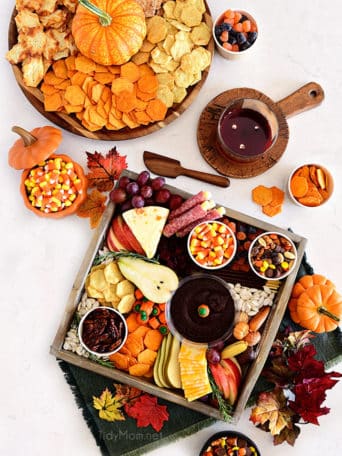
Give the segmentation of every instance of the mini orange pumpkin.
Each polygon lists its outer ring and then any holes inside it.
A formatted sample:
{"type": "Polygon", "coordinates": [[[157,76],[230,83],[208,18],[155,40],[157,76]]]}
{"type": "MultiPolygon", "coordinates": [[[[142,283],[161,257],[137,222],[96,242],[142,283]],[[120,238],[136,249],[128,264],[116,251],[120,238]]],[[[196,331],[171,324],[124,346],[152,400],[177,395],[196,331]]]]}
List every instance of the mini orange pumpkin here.
{"type": "Polygon", "coordinates": [[[290,315],[293,321],[305,328],[318,333],[327,332],[336,329],[340,321],[342,314],[342,296],[336,291],[335,286],[331,281],[322,275],[315,274],[311,276],[308,275],[301,278],[294,286],[289,304],[290,315]]]}
{"type": "Polygon", "coordinates": [[[11,130],[20,135],[20,137],[13,145],[10,149],[8,155],[8,162],[10,166],[16,169],[24,169],[31,168],[38,163],[43,161],[56,151],[62,140],[62,135],[61,130],[51,126],[45,126],[36,128],[29,132],[18,126],[14,126],[11,130]]]}
{"type": "Polygon", "coordinates": [[[120,65],[127,62],[132,56],[138,52],[141,47],[146,34],[146,24],[144,12],[140,4],[133,0],[91,0],[80,0],[72,24],[72,32],[76,45],[82,54],[100,64],[107,65],[120,65]]]}

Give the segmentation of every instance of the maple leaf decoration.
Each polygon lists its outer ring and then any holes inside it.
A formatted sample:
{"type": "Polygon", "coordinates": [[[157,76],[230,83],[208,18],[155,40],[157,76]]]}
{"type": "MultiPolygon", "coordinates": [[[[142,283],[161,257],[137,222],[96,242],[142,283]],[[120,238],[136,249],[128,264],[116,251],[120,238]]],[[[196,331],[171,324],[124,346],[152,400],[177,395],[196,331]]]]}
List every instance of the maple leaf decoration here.
{"type": "Polygon", "coordinates": [[[87,196],[85,200],[78,209],[77,214],[80,217],[86,218],[89,217],[90,219],[90,224],[91,228],[96,228],[98,225],[104,211],[106,207],[105,203],[107,199],[107,196],[103,194],[96,189],[93,189],[87,196]]]}
{"type": "Polygon", "coordinates": [[[89,169],[89,172],[87,176],[89,188],[96,188],[101,192],[107,192],[113,189],[114,183],[119,177],[123,170],[127,168],[126,156],[121,156],[115,146],[104,156],[100,153],[96,152],[94,153],[86,152],[87,156],[87,165],[89,169]]]}
{"type": "Polygon", "coordinates": [[[157,398],[147,394],[142,394],[139,398],[133,405],[127,403],[124,408],[127,415],[137,420],[137,427],[145,427],[151,425],[153,429],[157,432],[161,430],[163,426],[165,421],[169,420],[169,414],[167,411],[167,407],[162,405],[158,405],[157,398]]]}
{"type": "Polygon", "coordinates": [[[99,410],[99,417],[104,420],[111,422],[118,421],[124,421],[125,418],[121,410],[118,410],[123,406],[119,399],[111,394],[107,387],[102,393],[100,397],[93,396],[93,405],[95,409],[99,410]]]}

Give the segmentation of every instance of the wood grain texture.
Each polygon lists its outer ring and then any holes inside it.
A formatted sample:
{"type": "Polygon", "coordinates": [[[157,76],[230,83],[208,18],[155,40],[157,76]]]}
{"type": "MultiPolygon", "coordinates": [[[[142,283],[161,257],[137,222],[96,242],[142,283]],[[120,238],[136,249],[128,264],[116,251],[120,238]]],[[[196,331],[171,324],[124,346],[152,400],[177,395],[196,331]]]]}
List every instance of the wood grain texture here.
{"type": "MultiPolygon", "coordinates": [[[[50,349],[51,354],[68,362],[102,375],[141,389],[162,398],[218,419],[223,419],[219,411],[215,408],[199,401],[188,402],[180,390],[171,390],[156,386],[152,381],[132,376],[122,371],[101,366],[95,362],[79,356],[63,349],[63,343],[73,317],[81,297],[84,291],[85,281],[98,250],[103,247],[108,227],[115,210],[115,205],[111,202],[107,207],[100,224],[96,230],[89,245],[71,291],[62,320],[50,349]]],[[[292,274],[283,280],[270,314],[265,325],[255,361],[251,364],[243,381],[232,418],[232,422],[236,423],[242,414],[251,393],[265,363],[272,344],[286,309],[294,282],[303,257],[307,240],[301,236],[234,210],[226,208],[227,217],[256,227],[266,231],[277,231],[289,237],[297,246],[298,258],[292,274]]],[[[264,281],[252,273],[231,272],[227,269],[222,269],[213,273],[232,283],[240,283],[244,286],[262,288],[264,281]]],[[[191,194],[170,186],[165,187],[187,199],[191,194]]],[[[135,179],[138,174],[125,170],[123,174],[135,179]]]]}
{"type": "MultiPolygon", "coordinates": [[[[163,128],[180,117],[180,116],[193,102],[204,84],[210,70],[210,66],[202,72],[202,79],[195,85],[187,89],[188,94],[182,102],[169,109],[165,118],[163,121],[156,122],[146,126],[142,126],[132,129],[127,127],[117,131],[111,131],[104,128],[95,132],[88,131],[75,116],[56,112],[46,112],[44,108],[43,95],[39,88],[31,88],[26,86],[23,81],[20,65],[12,65],[14,76],[24,94],[29,101],[42,115],[53,123],[66,130],[77,135],[92,139],[106,140],[110,141],[115,140],[126,140],[141,137],[150,134],[163,128]]],[[[17,41],[17,30],[15,22],[15,17],[18,12],[14,9],[9,25],[8,36],[8,44],[9,50],[17,41]]],[[[203,19],[211,30],[212,26],[212,20],[210,11],[208,5],[206,4],[207,9],[204,15],[203,19]]],[[[213,57],[214,51],[214,42],[212,37],[207,47],[213,57]]]]}
{"type": "Polygon", "coordinates": [[[201,154],[210,165],[219,172],[227,176],[237,178],[248,178],[256,176],[264,172],[273,166],[278,162],[285,150],[289,139],[289,131],[286,119],[279,106],[268,97],[262,93],[256,90],[248,88],[238,88],[223,92],[210,101],[201,113],[198,124],[197,135],[197,141],[201,154]],[[278,125],[278,134],[272,146],[254,161],[248,162],[243,162],[235,160],[227,156],[221,149],[217,140],[217,128],[219,119],[224,109],[231,103],[237,100],[246,98],[258,100],[266,104],[275,115],[278,125]]]}

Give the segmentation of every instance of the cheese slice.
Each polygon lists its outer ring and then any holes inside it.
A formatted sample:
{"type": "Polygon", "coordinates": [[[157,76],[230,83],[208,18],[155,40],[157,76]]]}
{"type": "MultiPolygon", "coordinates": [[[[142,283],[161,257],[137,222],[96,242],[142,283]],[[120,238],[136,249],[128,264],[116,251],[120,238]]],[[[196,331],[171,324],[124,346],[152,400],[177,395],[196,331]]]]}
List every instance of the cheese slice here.
{"type": "Polygon", "coordinates": [[[155,255],[161,235],[169,213],[169,209],[158,206],[149,206],[141,208],[137,208],[126,211],[122,214],[123,218],[140,244],[145,253],[148,258],[151,258],[155,255]]]}

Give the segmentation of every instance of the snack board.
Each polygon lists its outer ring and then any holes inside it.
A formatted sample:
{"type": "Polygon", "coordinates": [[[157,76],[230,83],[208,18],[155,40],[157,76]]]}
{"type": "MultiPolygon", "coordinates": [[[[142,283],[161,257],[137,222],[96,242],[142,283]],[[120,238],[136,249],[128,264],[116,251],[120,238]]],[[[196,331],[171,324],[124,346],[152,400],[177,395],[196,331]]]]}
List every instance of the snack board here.
{"type": "MultiPolygon", "coordinates": [[[[111,202],[106,209],[100,224],[96,230],[85,255],[71,291],[61,323],[51,347],[51,354],[70,363],[135,387],[170,401],[218,419],[223,419],[220,411],[213,406],[197,400],[188,402],[181,389],[168,389],[157,385],[152,378],[138,377],[115,368],[108,367],[97,362],[83,357],[64,349],[63,345],[78,306],[84,293],[87,277],[94,263],[95,258],[104,245],[108,229],[115,213],[115,204],[111,202]]],[[[244,409],[265,362],[281,321],[285,312],[300,263],[304,254],[306,239],[294,233],[290,232],[237,211],[225,207],[227,218],[250,225],[264,231],[276,231],[287,235],[295,244],[297,248],[297,261],[292,274],[282,280],[272,307],[265,324],[257,350],[257,355],[255,359],[250,365],[244,377],[230,421],[237,422],[244,409]]],[[[247,273],[235,275],[224,272],[230,282],[239,281],[243,286],[247,286],[251,283],[257,283],[254,275],[251,271],[247,273]]],[[[171,192],[179,194],[188,199],[191,195],[174,187],[166,186],[171,192]]],[[[122,173],[132,179],[137,177],[136,173],[129,171],[122,173]]]]}
{"type": "MultiPolygon", "coordinates": [[[[70,114],[61,109],[52,111],[45,109],[44,95],[41,82],[37,87],[25,84],[21,64],[11,62],[15,78],[24,94],[33,106],[46,118],[57,125],[73,133],[90,139],[111,140],[122,140],[144,136],[160,129],[179,117],[193,102],[206,79],[210,68],[210,58],[198,72],[198,61],[203,59],[203,55],[196,55],[196,62],[189,58],[184,64],[187,69],[196,68],[196,74],[193,74],[193,82],[182,81],[173,103],[169,97],[171,92],[167,88],[168,80],[160,83],[163,89],[160,95],[167,107],[166,115],[163,119],[146,122],[146,116],[145,111],[141,111],[145,116],[139,116],[141,123],[131,118],[131,112],[124,113],[126,127],[118,126],[119,122],[115,118],[115,127],[101,128],[93,131],[91,127],[87,128],[80,118],[78,109],[72,110],[70,114]],[[183,91],[186,86],[186,96],[180,94],[183,91]]],[[[171,75],[161,65],[165,59],[169,59],[170,55],[160,50],[162,43],[155,43],[154,47],[145,52],[140,52],[136,54],[149,54],[156,74],[171,75]]],[[[8,46],[10,50],[18,43],[18,32],[16,22],[17,12],[15,8],[10,21],[8,36],[8,46]]],[[[202,23],[206,23],[206,32],[211,34],[212,21],[210,11],[205,1],[203,3],[205,10],[202,17],[202,23]]],[[[209,35],[207,44],[195,44],[195,48],[208,51],[208,56],[213,56],[214,50],[213,36],[209,35]]],[[[168,25],[185,36],[196,27],[189,27],[182,23],[174,25],[168,25]]],[[[176,46],[173,55],[179,62],[172,58],[169,63],[172,67],[173,74],[180,62],[179,51],[180,46],[176,46]]],[[[93,115],[97,117],[98,93],[93,101],[94,111],[93,115]]],[[[104,83],[104,91],[108,93],[111,84],[104,83]]],[[[163,10],[161,9],[158,14],[151,18],[147,17],[147,21],[159,17],[163,10]]],[[[200,43],[201,36],[199,31],[195,38],[200,43]]],[[[62,85],[70,85],[70,80],[65,79],[62,85]]],[[[183,39],[178,42],[183,45],[188,40],[183,39]]],[[[186,72],[181,71],[181,76],[185,76],[186,72]]],[[[65,99],[65,91],[60,98],[65,99]]],[[[173,38],[168,31],[168,38],[173,38]]],[[[55,64],[63,61],[57,59],[55,64]]],[[[144,103],[139,99],[140,106],[144,103]]],[[[133,62],[135,56],[128,62],[133,62]]],[[[117,73],[113,67],[112,72],[117,73]]],[[[57,74],[52,74],[54,79],[57,74]]],[[[166,11],[166,15],[172,14],[166,11]]],[[[168,17],[168,20],[175,20],[168,17]]],[[[155,28],[158,30],[158,23],[155,28]]],[[[48,70],[53,73],[52,69],[48,70]]]]}

